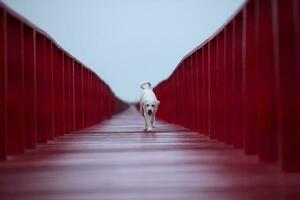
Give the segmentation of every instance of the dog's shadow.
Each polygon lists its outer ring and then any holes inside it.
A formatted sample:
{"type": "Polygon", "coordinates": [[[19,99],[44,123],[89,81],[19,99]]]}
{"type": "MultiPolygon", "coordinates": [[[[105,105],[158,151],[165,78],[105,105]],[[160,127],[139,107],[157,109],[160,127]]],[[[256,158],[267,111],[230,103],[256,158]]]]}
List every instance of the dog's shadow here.
{"type": "Polygon", "coordinates": [[[156,132],[154,131],[143,131],[142,138],[149,139],[156,139],[157,137],[156,132]]]}

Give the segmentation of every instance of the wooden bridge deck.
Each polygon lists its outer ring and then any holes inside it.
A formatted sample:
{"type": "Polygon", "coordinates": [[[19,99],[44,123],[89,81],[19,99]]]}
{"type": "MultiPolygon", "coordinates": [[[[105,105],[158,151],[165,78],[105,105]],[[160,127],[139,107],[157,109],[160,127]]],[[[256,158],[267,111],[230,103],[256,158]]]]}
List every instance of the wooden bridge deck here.
{"type": "Polygon", "coordinates": [[[230,200],[239,199],[300,199],[300,174],[285,174],[279,171],[274,164],[268,164],[260,163],[256,157],[245,156],[242,151],[209,139],[205,136],[165,122],[159,121],[155,133],[142,133],[143,121],[134,108],[130,109],[99,125],[84,130],[80,132],[60,137],[21,156],[11,157],[6,161],[0,163],[0,199],[59,199],[63,200],[84,199],[126,200],[151,199],[181,200],[186,199],[226,199],[230,200]]]}

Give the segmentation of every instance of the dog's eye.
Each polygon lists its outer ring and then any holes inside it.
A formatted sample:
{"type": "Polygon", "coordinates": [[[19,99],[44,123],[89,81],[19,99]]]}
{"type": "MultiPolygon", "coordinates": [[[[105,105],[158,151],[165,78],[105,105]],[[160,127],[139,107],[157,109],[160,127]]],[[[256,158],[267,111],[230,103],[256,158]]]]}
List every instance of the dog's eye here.
{"type": "Polygon", "coordinates": [[[153,103],[152,106],[153,107],[154,107],[153,103]]]}
{"type": "Polygon", "coordinates": [[[150,104],[146,104],[147,108],[149,105],[150,104]]]}

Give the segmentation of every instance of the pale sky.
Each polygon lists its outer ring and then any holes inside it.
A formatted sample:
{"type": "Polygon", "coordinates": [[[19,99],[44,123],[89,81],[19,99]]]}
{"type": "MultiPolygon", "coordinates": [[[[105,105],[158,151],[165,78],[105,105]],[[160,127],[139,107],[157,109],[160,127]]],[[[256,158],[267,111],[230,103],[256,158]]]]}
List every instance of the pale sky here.
{"type": "Polygon", "coordinates": [[[45,31],[56,40],[58,44],[98,74],[111,88],[116,95],[122,99],[130,102],[137,101],[140,95],[139,83],[148,79],[154,86],[169,76],[183,57],[211,35],[243,4],[244,0],[3,0],[7,5],[25,17],[30,21],[45,31]]]}

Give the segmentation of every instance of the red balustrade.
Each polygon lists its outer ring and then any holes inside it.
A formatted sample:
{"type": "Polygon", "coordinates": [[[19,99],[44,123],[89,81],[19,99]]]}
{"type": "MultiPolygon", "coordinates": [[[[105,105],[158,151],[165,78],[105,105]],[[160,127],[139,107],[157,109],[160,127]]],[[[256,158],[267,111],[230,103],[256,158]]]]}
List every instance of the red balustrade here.
{"type": "Polygon", "coordinates": [[[299,37],[300,33],[299,29],[300,23],[299,7],[300,3],[296,0],[291,1],[277,0],[248,0],[230,20],[206,41],[183,58],[169,78],[163,81],[154,88],[161,102],[158,117],[172,123],[176,123],[187,127],[237,148],[243,148],[246,154],[258,155],[261,161],[276,161],[283,171],[300,172],[300,77],[299,54],[300,50],[299,37]]]}
{"type": "Polygon", "coordinates": [[[0,160],[6,159],[7,155],[18,154],[22,154],[26,148],[35,148],[37,143],[44,143],[66,133],[70,133],[96,124],[127,108],[127,104],[116,97],[108,86],[92,71],[59,46],[50,36],[5,6],[4,4],[0,3],[0,160]]]}

